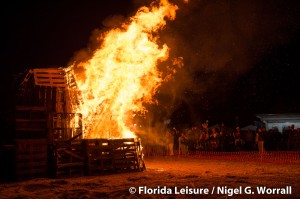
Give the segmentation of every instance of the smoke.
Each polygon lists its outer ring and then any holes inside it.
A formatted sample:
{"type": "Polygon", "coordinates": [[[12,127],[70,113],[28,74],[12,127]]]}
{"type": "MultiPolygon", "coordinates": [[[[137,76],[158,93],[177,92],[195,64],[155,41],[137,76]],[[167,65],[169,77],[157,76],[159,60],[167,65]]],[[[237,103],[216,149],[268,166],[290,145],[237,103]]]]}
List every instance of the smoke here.
{"type": "Polygon", "coordinates": [[[292,1],[285,2],[279,1],[245,1],[241,0],[233,1],[222,1],[200,0],[198,1],[189,1],[188,5],[178,0],[179,5],[176,20],[171,22],[167,27],[161,37],[162,41],[167,43],[171,50],[171,58],[180,56],[184,58],[184,67],[178,70],[173,80],[163,85],[160,92],[165,98],[169,98],[168,104],[173,104],[173,110],[168,111],[171,113],[183,102],[189,105],[191,112],[191,117],[195,120],[199,120],[199,110],[208,111],[219,104],[227,100],[230,89],[237,79],[246,73],[267,54],[271,52],[274,48],[292,41],[293,38],[299,29],[299,18],[298,13],[299,3],[292,1]]]}

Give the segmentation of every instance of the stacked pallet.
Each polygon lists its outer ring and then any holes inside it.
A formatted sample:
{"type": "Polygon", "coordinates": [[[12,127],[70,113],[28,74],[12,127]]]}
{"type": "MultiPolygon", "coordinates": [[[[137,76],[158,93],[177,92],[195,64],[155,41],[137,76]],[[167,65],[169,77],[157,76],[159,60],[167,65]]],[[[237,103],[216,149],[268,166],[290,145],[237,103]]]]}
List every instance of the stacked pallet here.
{"type": "MultiPolygon", "coordinates": [[[[22,83],[19,89],[16,100],[15,124],[16,128],[15,142],[15,151],[16,175],[18,179],[52,176],[57,178],[62,177],[68,177],[82,175],[90,175],[104,173],[112,173],[124,171],[138,171],[144,169],[144,164],[140,140],[136,139],[100,139],[82,140],[82,114],[71,112],[81,103],[80,92],[77,87],[75,80],[71,73],[60,68],[56,69],[52,68],[47,69],[37,69],[29,70],[22,83]]],[[[2,152],[0,153],[6,155],[2,152]]]]}
{"type": "Polygon", "coordinates": [[[56,178],[69,177],[80,176],[84,175],[84,160],[83,151],[82,147],[81,142],[56,142],[50,145],[49,146],[49,150],[52,154],[49,154],[50,172],[50,176],[56,178]]]}
{"type": "Polygon", "coordinates": [[[129,172],[134,171],[140,171],[145,169],[143,158],[142,149],[141,144],[139,139],[129,138],[124,139],[87,139],[83,140],[83,144],[85,148],[86,166],[86,175],[93,175],[107,173],[129,172]]]}
{"type": "Polygon", "coordinates": [[[15,124],[16,128],[15,151],[15,166],[16,170],[15,174],[17,179],[28,179],[38,177],[46,177],[48,172],[48,168],[47,155],[48,151],[47,142],[47,116],[45,107],[39,106],[15,106],[15,124]]]}
{"type": "Polygon", "coordinates": [[[42,106],[16,106],[15,109],[15,117],[16,135],[16,139],[37,139],[46,138],[47,136],[47,117],[46,108],[42,106]]]}
{"type": "Polygon", "coordinates": [[[47,152],[48,154],[47,140],[45,139],[17,139],[16,142],[15,154],[16,160],[16,178],[19,180],[29,179],[39,177],[47,177],[48,169],[47,152]]]}
{"type": "Polygon", "coordinates": [[[83,144],[85,152],[86,161],[85,162],[86,165],[85,170],[86,175],[101,174],[109,172],[113,172],[113,159],[111,155],[111,150],[109,144],[109,140],[107,139],[85,139],[84,141],[83,139],[83,144]]]}

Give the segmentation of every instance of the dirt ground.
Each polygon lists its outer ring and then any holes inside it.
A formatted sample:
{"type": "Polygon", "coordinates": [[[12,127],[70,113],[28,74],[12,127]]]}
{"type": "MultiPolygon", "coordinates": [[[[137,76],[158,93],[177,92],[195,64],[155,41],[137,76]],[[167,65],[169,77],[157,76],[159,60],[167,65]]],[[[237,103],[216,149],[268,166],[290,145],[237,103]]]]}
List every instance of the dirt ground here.
{"type": "Polygon", "coordinates": [[[125,173],[100,176],[88,176],[72,178],[58,179],[50,179],[40,178],[22,182],[4,183],[0,183],[0,198],[13,198],[17,199],[36,198],[46,198],[50,199],[61,198],[134,198],[300,198],[300,168],[298,163],[285,163],[285,164],[254,161],[216,160],[191,157],[160,157],[145,157],[146,170],[142,172],[125,173]],[[276,194],[258,194],[257,187],[261,189],[265,188],[269,191],[276,194]],[[129,193],[129,189],[137,192],[134,194],[129,193]],[[145,189],[145,185],[148,188],[145,194],[142,189],[145,189]],[[278,188],[278,190],[272,190],[267,188],[278,188]],[[170,191],[168,195],[164,193],[170,191]],[[283,194],[283,192],[288,192],[288,194],[283,194]],[[153,194],[155,190],[157,194],[153,194]],[[291,190],[291,195],[288,191],[291,190]],[[183,193],[184,191],[189,193],[183,193]]]}

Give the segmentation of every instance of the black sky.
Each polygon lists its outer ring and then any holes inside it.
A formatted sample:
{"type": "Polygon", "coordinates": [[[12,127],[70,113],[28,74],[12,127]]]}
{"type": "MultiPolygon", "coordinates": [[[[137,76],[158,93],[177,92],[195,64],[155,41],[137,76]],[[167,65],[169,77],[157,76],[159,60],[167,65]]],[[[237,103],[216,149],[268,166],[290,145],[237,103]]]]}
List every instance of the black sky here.
{"type": "MultiPolygon", "coordinates": [[[[186,118],[193,121],[204,119],[209,119],[216,122],[224,121],[229,122],[238,118],[245,123],[251,121],[256,113],[275,113],[300,112],[299,54],[300,36],[300,1],[267,1],[191,1],[187,6],[181,3],[176,19],[163,31],[161,38],[171,47],[171,56],[184,58],[185,66],[175,77],[177,84],[171,83],[176,89],[176,93],[165,93],[167,101],[172,101],[173,106],[171,112],[177,112],[173,117],[179,120],[186,118]]],[[[3,45],[1,56],[2,69],[1,88],[5,102],[1,107],[2,115],[9,114],[13,92],[13,74],[21,72],[28,68],[36,68],[65,66],[73,56],[75,52],[86,47],[93,30],[103,28],[103,20],[114,15],[131,16],[138,7],[137,1],[121,0],[109,0],[111,1],[40,2],[2,3],[1,8],[1,28],[3,45]]]]}

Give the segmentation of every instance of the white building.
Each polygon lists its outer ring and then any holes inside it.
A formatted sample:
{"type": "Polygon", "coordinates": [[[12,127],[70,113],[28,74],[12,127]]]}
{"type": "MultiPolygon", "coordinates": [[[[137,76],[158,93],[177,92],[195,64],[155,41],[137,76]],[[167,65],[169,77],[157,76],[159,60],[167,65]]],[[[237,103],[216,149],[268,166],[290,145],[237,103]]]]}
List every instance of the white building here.
{"type": "Polygon", "coordinates": [[[289,126],[294,125],[295,127],[295,129],[300,128],[300,114],[291,114],[287,113],[289,114],[260,114],[256,115],[264,124],[266,128],[267,131],[273,128],[278,128],[279,132],[283,132],[283,130],[289,126]]]}

